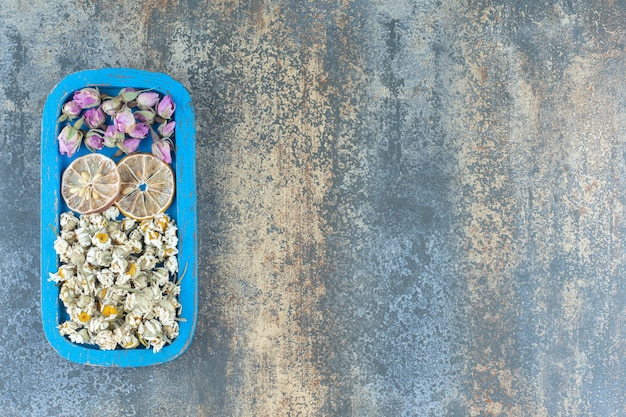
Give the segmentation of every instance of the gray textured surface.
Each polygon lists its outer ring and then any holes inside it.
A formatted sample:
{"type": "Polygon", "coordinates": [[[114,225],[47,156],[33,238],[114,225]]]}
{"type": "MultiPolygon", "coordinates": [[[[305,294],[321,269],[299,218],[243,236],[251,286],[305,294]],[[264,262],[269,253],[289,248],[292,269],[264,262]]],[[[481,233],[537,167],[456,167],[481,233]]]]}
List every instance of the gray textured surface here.
{"type": "Polygon", "coordinates": [[[340,0],[335,2],[167,0],[123,2],[4,0],[0,3],[0,146],[0,208],[0,411],[5,416],[626,416],[625,245],[626,7],[622,1],[464,1],[340,0]],[[197,119],[200,317],[194,342],[184,356],[168,364],[135,370],[85,367],[66,362],[45,341],[39,316],[39,146],[41,111],[47,95],[61,78],[76,70],[122,66],[166,72],[183,83],[193,96],[197,119]]]}

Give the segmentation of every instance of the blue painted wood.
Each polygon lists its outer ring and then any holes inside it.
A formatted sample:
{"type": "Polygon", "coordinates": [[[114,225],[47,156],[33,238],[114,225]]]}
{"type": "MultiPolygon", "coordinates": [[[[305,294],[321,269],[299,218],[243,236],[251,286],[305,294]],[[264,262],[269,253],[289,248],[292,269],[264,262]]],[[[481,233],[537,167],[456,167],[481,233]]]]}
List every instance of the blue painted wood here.
{"type": "MultiPolygon", "coordinates": [[[[44,108],[42,122],[41,171],[41,310],[44,331],[49,342],[60,355],[73,362],[91,365],[126,367],[140,367],[168,362],[182,355],[192,341],[197,320],[198,302],[197,267],[197,214],[196,191],[195,117],[190,95],[182,84],[165,74],[126,68],[111,68],[76,72],[61,80],[49,95],[44,108]],[[179,300],[182,310],[179,336],[170,344],[157,353],[147,349],[118,350],[106,351],[91,346],[74,344],[59,334],[57,327],[66,317],[65,309],[59,299],[59,286],[48,280],[50,272],[58,270],[59,262],[53,246],[59,226],[59,214],[68,209],[60,195],[60,180],[62,172],[72,160],[89,152],[84,145],[71,159],[58,152],[57,136],[63,124],[57,122],[63,104],[73,92],[85,87],[97,87],[102,91],[113,94],[125,87],[148,89],[171,95],[176,104],[175,119],[176,123],[175,146],[172,166],[176,176],[176,191],[175,200],[167,212],[177,222],[179,229],[179,250],[178,259],[182,278],[179,300]]],[[[145,140],[139,151],[149,151],[149,140],[145,140]]],[[[115,150],[105,148],[102,152],[111,156],[115,150]]]]}

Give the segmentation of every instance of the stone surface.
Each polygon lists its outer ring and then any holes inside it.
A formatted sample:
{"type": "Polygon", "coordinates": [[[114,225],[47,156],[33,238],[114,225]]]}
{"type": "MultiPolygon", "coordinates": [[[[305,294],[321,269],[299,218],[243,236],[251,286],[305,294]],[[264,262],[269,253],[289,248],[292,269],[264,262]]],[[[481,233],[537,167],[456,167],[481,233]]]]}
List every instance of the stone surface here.
{"type": "Polygon", "coordinates": [[[3,416],[584,416],[626,416],[626,343],[623,328],[626,307],[624,194],[626,123],[625,48],[626,5],[618,0],[581,1],[341,0],[333,2],[268,1],[146,0],[127,2],[3,0],[0,6],[0,143],[2,147],[0,201],[4,220],[0,225],[0,406],[3,416]],[[48,92],[67,74],[83,69],[121,66],[165,72],[182,82],[192,94],[197,120],[200,317],[193,344],[182,357],[165,365],[136,369],[93,368],[69,363],[57,355],[45,340],[40,320],[39,209],[41,112],[48,92]]]}

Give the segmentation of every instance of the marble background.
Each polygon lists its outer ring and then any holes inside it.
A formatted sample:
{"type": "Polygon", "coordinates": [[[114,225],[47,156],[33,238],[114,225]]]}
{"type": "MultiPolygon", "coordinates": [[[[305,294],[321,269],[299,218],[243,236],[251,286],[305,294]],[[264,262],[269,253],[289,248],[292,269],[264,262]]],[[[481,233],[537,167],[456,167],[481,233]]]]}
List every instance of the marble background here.
{"type": "Polygon", "coordinates": [[[343,0],[327,1],[150,0],[101,2],[90,0],[3,0],[0,4],[0,205],[4,221],[0,222],[0,406],[3,416],[573,416],[626,416],[625,254],[626,4],[619,0],[484,0],[343,0]],[[40,318],[39,215],[41,114],[47,95],[64,76],[84,68],[131,67],[168,73],[189,89],[196,111],[200,305],[195,339],[183,357],[163,365],[136,369],[98,368],[69,363],[55,353],[44,337],[40,318]]]}

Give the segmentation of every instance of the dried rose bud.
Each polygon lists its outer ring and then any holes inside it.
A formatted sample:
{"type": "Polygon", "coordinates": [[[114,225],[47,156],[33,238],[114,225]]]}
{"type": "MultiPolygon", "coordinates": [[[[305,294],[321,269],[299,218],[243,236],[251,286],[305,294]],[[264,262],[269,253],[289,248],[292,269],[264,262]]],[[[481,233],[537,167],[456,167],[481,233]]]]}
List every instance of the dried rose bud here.
{"type": "Polygon", "coordinates": [[[83,109],[73,100],[69,100],[62,108],[62,115],[59,121],[72,120],[78,117],[83,109]]]}
{"type": "Polygon", "coordinates": [[[103,112],[112,117],[121,109],[122,105],[122,104],[121,100],[115,99],[110,99],[102,101],[101,108],[103,112]]]}
{"type": "Polygon", "coordinates": [[[121,143],[118,143],[118,147],[126,154],[130,154],[134,152],[138,149],[141,139],[131,138],[123,140],[121,143]]]}
{"type": "Polygon", "coordinates": [[[167,139],[158,139],[153,136],[153,141],[151,149],[154,156],[159,159],[169,164],[173,163],[172,162],[172,158],[171,154],[172,150],[172,145],[170,140],[166,138],[167,139]]]}
{"type": "Polygon", "coordinates": [[[144,109],[146,110],[135,111],[134,115],[137,121],[144,122],[148,124],[154,123],[153,122],[156,115],[155,111],[152,109],[144,109]]]}
{"type": "Polygon", "coordinates": [[[157,107],[157,114],[161,117],[165,119],[170,119],[173,115],[176,107],[170,95],[165,95],[159,103],[157,107]]]}
{"type": "Polygon", "coordinates": [[[86,123],[91,129],[95,129],[100,127],[105,123],[106,118],[104,113],[100,107],[95,107],[89,109],[85,112],[84,117],[86,123]]]}
{"type": "Polygon", "coordinates": [[[166,122],[160,125],[159,124],[158,130],[159,134],[163,137],[167,137],[168,138],[172,136],[174,132],[176,123],[175,121],[169,121],[171,122],[166,122]]]}
{"type": "Polygon", "coordinates": [[[72,157],[80,147],[83,137],[83,132],[72,126],[68,125],[63,128],[58,136],[59,150],[62,155],[67,155],[68,157],[72,157]]]}
{"type": "Polygon", "coordinates": [[[97,88],[84,88],[74,93],[73,100],[83,109],[85,109],[98,106],[100,103],[100,94],[97,88]]]}
{"type": "Polygon", "coordinates": [[[135,122],[136,124],[135,118],[131,110],[126,108],[116,114],[114,118],[114,125],[118,131],[125,133],[130,133],[135,127],[135,122]]]}
{"type": "Polygon", "coordinates": [[[143,92],[137,96],[136,101],[138,107],[143,110],[155,107],[159,101],[160,97],[158,93],[152,92],[143,92]]]}
{"type": "Polygon", "coordinates": [[[113,148],[115,147],[124,140],[125,136],[123,132],[119,132],[114,125],[109,125],[106,130],[103,137],[103,145],[109,148],[113,148]]]}
{"type": "Polygon", "coordinates": [[[104,144],[104,139],[103,132],[99,130],[95,129],[90,129],[85,135],[84,141],[86,146],[90,151],[94,152],[103,148],[104,144]]]}
{"type": "Polygon", "coordinates": [[[136,99],[141,92],[136,89],[132,88],[122,88],[117,96],[122,102],[126,103],[130,102],[136,99]]]}
{"type": "Polygon", "coordinates": [[[134,128],[131,132],[127,133],[133,138],[141,139],[146,138],[149,132],[149,128],[147,124],[143,123],[136,123],[134,128]]]}

